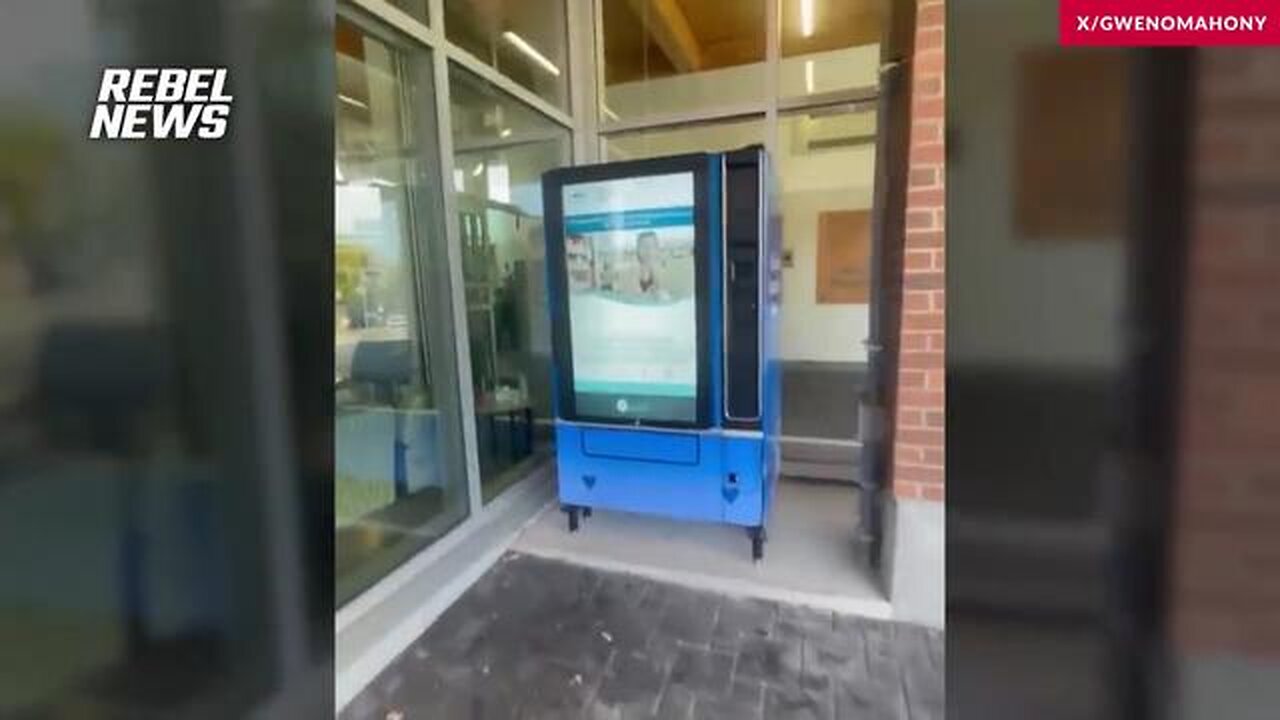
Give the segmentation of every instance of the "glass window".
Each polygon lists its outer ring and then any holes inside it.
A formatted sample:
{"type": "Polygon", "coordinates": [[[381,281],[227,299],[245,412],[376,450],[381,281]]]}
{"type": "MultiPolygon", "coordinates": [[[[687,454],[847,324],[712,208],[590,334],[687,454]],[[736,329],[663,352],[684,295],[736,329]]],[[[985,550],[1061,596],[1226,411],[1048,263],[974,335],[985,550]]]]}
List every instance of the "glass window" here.
{"type": "Polygon", "coordinates": [[[854,88],[873,87],[878,84],[881,24],[879,0],[781,0],[781,59],[779,73],[779,92],[781,97],[807,96],[854,88]]]}
{"type": "Polygon", "coordinates": [[[569,131],[454,64],[450,71],[454,157],[453,188],[456,194],[466,289],[468,330],[481,472],[482,498],[487,502],[524,475],[537,460],[547,455],[552,441],[551,354],[546,285],[541,186],[541,173],[569,162],[569,131]]]}
{"type": "MultiPolygon", "coordinates": [[[[870,220],[874,185],[876,118],[874,109],[863,110],[844,107],[781,116],[774,165],[779,179],[779,200],[784,242],[783,295],[779,350],[785,363],[817,363],[831,371],[829,387],[847,389],[847,397],[831,399],[838,407],[856,407],[857,378],[866,359],[865,341],[869,325],[870,220]]],[[[811,406],[807,412],[785,398],[782,406],[793,408],[784,419],[784,433],[834,438],[847,437],[848,427],[836,413],[819,422],[811,406]]],[[[804,383],[786,388],[800,391],[804,383]]]]}
{"type": "Polygon", "coordinates": [[[763,143],[764,123],[759,118],[724,122],[706,123],[676,127],[611,135],[604,138],[604,155],[608,161],[649,158],[691,152],[717,152],[763,143]]]}
{"type": "Polygon", "coordinates": [[[568,75],[565,0],[445,0],[445,29],[448,40],[557,107],[568,109],[568,75]]]}
{"type": "Polygon", "coordinates": [[[337,27],[335,300],[335,439],[336,591],[341,604],[464,519],[468,512],[468,491],[462,455],[456,385],[439,186],[432,173],[438,166],[429,55],[423,50],[401,50],[339,18],[337,27]]]}
{"type": "Polygon", "coordinates": [[[410,15],[424,24],[429,24],[429,0],[389,0],[390,4],[402,10],[410,15]]]}
{"type": "Polygon", "coordinates": [[[762,99],[766,35],[766,0],[736,0],[732,2],[635,2],[631,0],[602,0],[605,91],[601,111],[603,123],[640,117],[670,115],[708,107],[757,102],[762,99]]]}

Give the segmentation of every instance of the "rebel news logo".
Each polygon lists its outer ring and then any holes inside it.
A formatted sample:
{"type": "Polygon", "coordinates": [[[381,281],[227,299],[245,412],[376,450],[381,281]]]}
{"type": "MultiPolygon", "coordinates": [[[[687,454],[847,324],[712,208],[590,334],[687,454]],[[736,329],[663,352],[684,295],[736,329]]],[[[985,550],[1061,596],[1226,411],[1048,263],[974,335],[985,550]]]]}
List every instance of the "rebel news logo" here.
{"type": "Polygon", "coordinates": [[[132,139],[211,140],[223,138],[228,128],[233,96],[227,92],[227,70],[223,68],[107,68],[103,72],[89,134],[90,139],[132,139]]]}
{"type": "Polygon", "coordinates": [[[1268,45],[1280,44],[1280,0],[1059,0],[1059,36],[1062,45],[1161,46],[1268,45]]]}

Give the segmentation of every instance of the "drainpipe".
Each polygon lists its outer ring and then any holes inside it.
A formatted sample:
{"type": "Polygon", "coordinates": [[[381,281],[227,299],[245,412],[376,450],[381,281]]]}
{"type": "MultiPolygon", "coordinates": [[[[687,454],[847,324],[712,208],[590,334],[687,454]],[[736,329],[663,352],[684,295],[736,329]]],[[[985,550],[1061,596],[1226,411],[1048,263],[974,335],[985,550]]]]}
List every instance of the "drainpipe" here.
{"type": "Polygon", "coordinates": [[[881,57],[871,238],[869,333],[865,343],[868,361],[868,375],[859,399],[859,436],[861,447],[858,477],[861,493],[860,514],[865,536],[869,542],[871,567],[881,569],[884,544],[883,520],[892,461],[893,432],[892,417],[895,405],[901,298],[902,264],[910,134],[910,60],[915,21],[915,1],[903,0],[882,3],[887,20],[881,57]]]}

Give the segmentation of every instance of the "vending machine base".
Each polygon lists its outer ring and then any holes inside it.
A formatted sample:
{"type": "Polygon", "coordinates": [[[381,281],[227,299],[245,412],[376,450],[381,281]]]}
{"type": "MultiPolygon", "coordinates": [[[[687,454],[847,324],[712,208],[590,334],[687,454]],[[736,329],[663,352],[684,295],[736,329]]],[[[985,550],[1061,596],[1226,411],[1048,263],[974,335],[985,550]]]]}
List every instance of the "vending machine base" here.
{"type": "Polygon", "coordinates": [[[766,439],[763,433],[715,429],[693,432],[601,428],[561,422],[556,429],[560,502],[572,533],[577,530],[582,519],[590,516],[593,508],[650,514],[682,520],[719,522],[744,527],[750,540],[754,560],[763,558],[767,513],[775,486],[778,463],[777,439],[766,439]]]}
{"type": "MultiPolygon", "coordinates": [[[[745,528],[751,547],[751,553],[753,560],[758,561],[762,560],[764,556],[764,546],[767,539],[767,532],[764,525],[756,525],[745,528]]],[[[588,506],[562,505],[560,510],[567,515],[568,532],[572,533],[577,532],[582,520],[592,516],[592,508],[588,506]]]]}

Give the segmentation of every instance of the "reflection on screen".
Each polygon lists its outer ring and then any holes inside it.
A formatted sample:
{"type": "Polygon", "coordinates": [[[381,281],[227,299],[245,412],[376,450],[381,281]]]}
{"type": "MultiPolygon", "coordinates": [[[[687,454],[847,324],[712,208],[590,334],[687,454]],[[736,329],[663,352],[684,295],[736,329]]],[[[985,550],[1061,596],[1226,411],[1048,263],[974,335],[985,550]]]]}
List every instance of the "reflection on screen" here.
{"type": "Polygon", "coordinates": [[[697,394],[697,363],[694,240],[694,177],[690,172],[567,185],[563,190],[565,245],[574,386],[578,415],[586,417],[689,422],[696,420],[697,394]]]}

